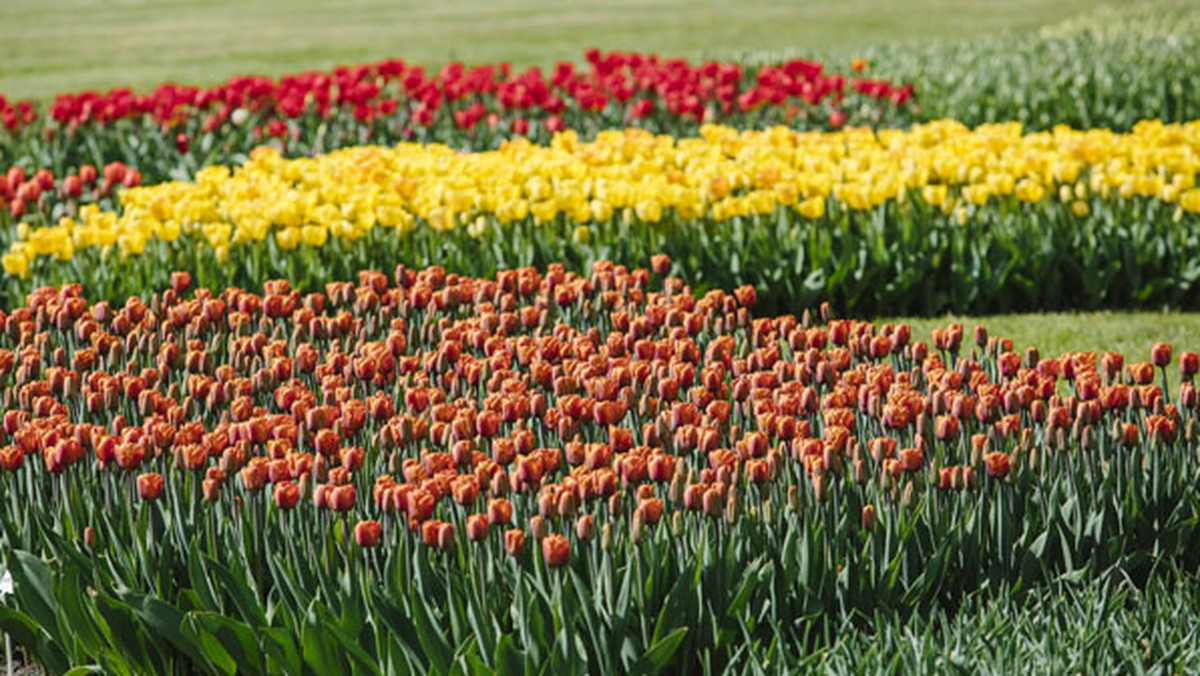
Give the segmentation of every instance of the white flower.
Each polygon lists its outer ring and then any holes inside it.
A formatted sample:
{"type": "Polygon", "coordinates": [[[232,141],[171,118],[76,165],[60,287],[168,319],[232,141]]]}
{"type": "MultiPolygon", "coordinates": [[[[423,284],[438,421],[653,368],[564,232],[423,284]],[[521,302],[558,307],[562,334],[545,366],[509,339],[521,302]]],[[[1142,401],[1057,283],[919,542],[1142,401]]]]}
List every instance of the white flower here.
{"type": "Polygon", "coordinates": [[[14,583],[11,574],[6,570],[1,577],[0,575],[0,600],[14,592],[14,583]]]}

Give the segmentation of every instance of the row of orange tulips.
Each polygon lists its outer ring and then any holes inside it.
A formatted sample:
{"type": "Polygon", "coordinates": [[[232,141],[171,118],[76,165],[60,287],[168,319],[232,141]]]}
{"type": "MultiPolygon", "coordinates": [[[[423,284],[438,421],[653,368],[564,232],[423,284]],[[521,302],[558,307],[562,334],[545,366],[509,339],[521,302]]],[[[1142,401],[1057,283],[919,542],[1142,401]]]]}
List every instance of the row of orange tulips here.
{"type": "Polygon", "coordinates": [[[674,665],[680,672],[746,666],[742,640],[767,641],[783,665],[802,655],[803,637],[784,620],[816,607],[882,608],[936,602],[989,581],[1033,583],[1061,572],[1144,567],[1149,549],[1184,566],[1200,544],[1193,511],[1198,354],[1156,344],[1145,362],[1126,363],[1120,354],[1015,352],[1012,342],[955,324],[917,341],[908,327],[811,316],[754,317],[754,288],[694,295],[660,255],[648,270],[601,263],[585,277],[561,267],[501,271],[492,279],[471,279],[437,269],[370,272],[304,296],[279,279],[254,292],[193,290],[187,273],[173,275],[171,288],[120,304],[87,302],[78,286],[40,289],[0,319],[0,477],[5,563],[20,580],[17,609],[0,619],[53,672],[86,661],[114,671],[224,671],[228,661],[260,673],[380,672],[395,666],[502,670],[514,655],[529,668],[628,670],[674,665]],[[97,592],[68,619],[46,609],[78,582],[97,592]],[[142,643],[119,636],[121,621],[140,626],[142,643]],[[319,621],[340,631],[314,637],[309,623],[319,621]],[[37,579],[58,580],[39,597],[37,579]]]}

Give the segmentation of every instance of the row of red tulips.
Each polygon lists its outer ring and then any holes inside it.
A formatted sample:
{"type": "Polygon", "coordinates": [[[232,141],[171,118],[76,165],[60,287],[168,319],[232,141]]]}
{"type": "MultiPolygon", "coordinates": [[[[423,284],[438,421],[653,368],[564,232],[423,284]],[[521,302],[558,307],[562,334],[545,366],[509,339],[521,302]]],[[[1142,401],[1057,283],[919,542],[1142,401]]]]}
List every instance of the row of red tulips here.
{"type": "MultiPolygon", "coordinates": [[[[632,125],[673,134],[693,133],[705,121],[744,126],[781,124],[834,129],[848,123],[904,123],[915,106],[913,86],[827,72],[821,63],[799,59],[749,68],[734,62],[709,61],[700,64],[648,54],[603,53],[590,49],[585,68],[560,62],[548,74],[536,67],[517,73],[507,64],[468,67],[452,62],[434,72],[397,60],[280,77],[239,77],[212,88],[165,84],[144,95],[125,89],[60,95],[45,108],[29,101],[0,103],[5,128],[0,130],[0,155],[29,171],[45,167],[61,174],[78,165],[125,161],[154,181],[213,162],[234,160],[259,144],[272,142],[296,153],[312,154],[351,144],[435,141],[473,148],[494,147],[501,139],[520,135],[543,140],[568,127],[589,135],[597,130],[632,125]]],[[[860,72],[868,67],[864,60],[853,65],[860,72]]]]}

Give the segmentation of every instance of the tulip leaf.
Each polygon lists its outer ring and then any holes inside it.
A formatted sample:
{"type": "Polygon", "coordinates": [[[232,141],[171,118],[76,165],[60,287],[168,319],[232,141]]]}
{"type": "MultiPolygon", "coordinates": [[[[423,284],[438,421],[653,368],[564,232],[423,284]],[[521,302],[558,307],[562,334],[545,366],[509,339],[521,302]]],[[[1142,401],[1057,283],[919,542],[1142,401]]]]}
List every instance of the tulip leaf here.
{"type": "Polygon", "coordinates": [[[163,639],[194,662],[204,662],[203,655],[195,649],[195,644],[185,638],[180,630],[185,615],[173,606],[151,596],[133,593],[124,593],[121,598],[149,631],[157,638],[163,639]]]}
{"type": "Polygon", "coordinates": [[[686,622],[687,616],[685,609],[690,593],[695,589],[696,579],[687,575],[679,575],[666,597],[658,616],[651,639],[651,644],[657,644],[665,635],[667,630],[681,622],[686,622]]]}
{"type": "Polygon", "coordinates": [[[250,626],[226,616],[213,613],[199,612],[189,614],[198,624],[201,630],[208,633],[217,640],[236,664],[238,673],[264,674],[262,652],[259,648],[259,643],[254,631],[250,626]]]}
{"type": "Polygon", "coordinates": [[[230,594],[242,617],[248,624],[256,626],[265,626],[270,624],[256,596],[247,583],[245,577],[235,574],[228,568],[210,557],[206,557],[209,568],[216,574],[222,585],[230,594]]]}
{"type": "Polygon", "coordinates": [[[132,660],[135,670],[152,673],[164,671],[153,661],[145,635],[128,605],[101,593],[93,596],[97,608],[107,625],[114,646],[120,650],[122,656],[132,660]]]}
{"type": "Polygon", "coordinates": [[[311,605],[303,622],[301,633],[302,655],[305,662],[318,674],[346,673],[344,665],[339,657],[336,640],[329,640],[324,627],[311,605]]]}
{"type": "Polygon", "coordinates": [[[642,656],[637,662],[632,665],[628,672],[632,674],[657,674],[670,664],[677,650],[689,631],[688,627],[680,627],[653,644],[642,656]]]}
{"type": "Polygon", "coordinates": [[[438,626],[430,615],[423,599],[414,599],[410,607],[419,642],[424,652],[428,668],[435,674],[443,674],[447,673],[453,661],[454,651],[438,626]]]}
{"type": "Polygon", "coordinates": [[[231,676],[236,673],[238,665],[223,646],[219,640],[203,627],[196,617],[199,613],[195,612],[186,614],[179,629],[184,638],[199,645],[198,651],[203,654],[206,661],[214,670],[231,676]]]}
{"type": "Polygon", "coordinates": [[[96,623],[95,617],[86,605],[87,596],[81,580],[81,570],[72,564],[64,570],[58,597],[61,602],[59,609],[62,626],[68,626],[87,654],[96,655],[105,642],[96,623]]]}
{"type": "Polygon", "coordinates": [[[517,648],[516,643],[511,634],[504,634],[499,638],[493,657],[493,662],[497,676],[514,676],[525,673],[524,662],[524,656],[517,648]]]}
{"type": "Polygon", "coordinates": [[[19,550],[14,552],[15,566],[10,570],[14,583],[14,593],[20,606],[26,609],[31,617],[53,637],[59,637],[59,627],[50,568],[42,559],[27,552],[19,550]]]}
{"type": "MultiPolygon", "coordinates": [[[[39,636],[45,634],[36,621],[25,613],[0,605],[0,631],[9,635],[16,640],[17,644],[32,648],[38,646],[39,636]]],[[[42,655],[36,656],[45,659],[42,655]]]]}
{"type": "Polygon", "coordinates": [[[264,652],[278,665],[282,668],[284,673],[298,675],[303,672],[303,664],[301,656],[296,647],[293,633],[285,629],[272,627],[263,627],[258,630],[260,637],[260,644],[264,652]]]}
{"type": "Polygon", "coordinates": [[[365,651],[356,638],[352,638],[341,628],[335,615],[323,604],[314,602],[310,607],[310,613],[315,613],[316,620],[320,625],[322,630],[331,634],[352,659],[357,663],[367,672],[374,674],[380,674],[377,661],[365,651]]]}
{"type": "Polygon", "coordinates": [[[188,548],[189,552],[187,563],[188,577],[191,588],[195,591],[199,598],[203,609],[212,612],[221,612],[222,608],[218,602],[213,587],[204,567],[200,546],[194,538],[188,548]]]}

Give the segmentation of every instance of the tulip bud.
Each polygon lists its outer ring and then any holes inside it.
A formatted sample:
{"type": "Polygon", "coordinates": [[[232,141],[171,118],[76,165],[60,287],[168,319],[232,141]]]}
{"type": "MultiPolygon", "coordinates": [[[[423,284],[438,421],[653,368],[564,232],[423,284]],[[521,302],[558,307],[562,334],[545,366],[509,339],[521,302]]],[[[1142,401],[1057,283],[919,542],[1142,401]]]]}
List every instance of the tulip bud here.
{"type": "Polygon", "coordinates": [[[543,517],[539,515],[534,515],[529,522],[530,526],[529,528],[530,534],[535,540],[539,541],[546,537],[549,531],[548,525],[543,517]]]}
{"type": "Polygon", "coordinates": [[[93,550],[96,548],[97,538],[95,530],[92,526],[87,526],[84,530],[83,538],[85,547],[93,550]]]}
{"type": "Polygon", "coordinates": [[[454,533],[454,526],[449,523],[441,523],[438,527],[436,544],[439,549],[449,549],[453,547],[455,542],[454,533]]]}
{"type": "Polygon", "coordinates": [[[787,504],[790,511],[797,512],[801,509],[801,503],[799,495],[799,488],[795,484],[788,487],[787,496],[787,504]]]}
{"type": "Polygon", "coordinates": [[[863,507],[861,518],[863,528],[868,531],[873,531],[875,527],[877,519],[875,506],[869,504],[863,507]]]}
{"type": "Polygon", "coordinates": [[[609,497],[608,504],[608,508],[610,516],[618,516],[624,512],[624,495],[623,491],[617,490],[609,497]]]}
{"type": "Polygon", "coordinates": [[[736,487],[729,490],[725,506],[725,518],[728,524],[736,524],[740,511],[740,501],[738,496],[738,492],[736,487]]]}
{"type": "Polygon", "coordinates": [[[672,534],[676,537],[680,537],[683,535],[685,523],[684,520],[683,512],[679,511],[675,511],[672,518],[672,534]]]}
{"type": "Polygon", "coordinates": [[[906,508],[912,507],[915,502],[915,486],[911,480],[906,483],[903,492],[901,502],[902,506],[906,508]]]}
{"type": "Polygon", "coordinates": [[[544,561],[549,568],[556,568],[564,566],[568,564],[570,559],[570,543],[563,535],[551,534],[542,539],[542,549],[544,561]]]}
{"type": "Polygon", "coordinates": [[[641,510],[635,510],[631,520],[630,537],[631,542],[636,545],[641,541],[644,529],[643,524],[641,510]]]}
{"type": "Polygon", "coordinates": [[[824,502],[827,498],[827,488],[824,474],[817,474],[812,477],[813,491],[815,499],[819,502],[824,502]]]}
{"type": "Polygon", "coordinates": [[[595,535],[595,527],[594,518],[589,514],[584,514],[579,517],[576,522],[576,533],[579,540],[585,542],[590,541],[595,535]]]}

